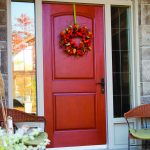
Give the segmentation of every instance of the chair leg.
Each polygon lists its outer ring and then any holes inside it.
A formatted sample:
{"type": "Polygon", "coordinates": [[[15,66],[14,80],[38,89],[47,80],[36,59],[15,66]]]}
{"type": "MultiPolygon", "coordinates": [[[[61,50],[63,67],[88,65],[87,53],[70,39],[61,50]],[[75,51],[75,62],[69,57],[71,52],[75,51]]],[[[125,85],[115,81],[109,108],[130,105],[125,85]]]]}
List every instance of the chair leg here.
{"type": "Polygon", "coordinates": [[[141,150],[145,150],[145,141],[144,140],[142,141],[141,150]]]}
{"type": "Polygon", "coordinates": [[[148,143],[146,139],[145,141],[145,150],[147,150],[147,143],[148,143]]]}
{"type": "Polygon", "coordinates": [[[144,140],[142,142],[142,150],[147,150],[147,142],[148,141],[144,140]]]}
{"type": "Polygon", "coordinates": [[[128,150],[130,150],[130,138],[128,136],[128,150]]]}

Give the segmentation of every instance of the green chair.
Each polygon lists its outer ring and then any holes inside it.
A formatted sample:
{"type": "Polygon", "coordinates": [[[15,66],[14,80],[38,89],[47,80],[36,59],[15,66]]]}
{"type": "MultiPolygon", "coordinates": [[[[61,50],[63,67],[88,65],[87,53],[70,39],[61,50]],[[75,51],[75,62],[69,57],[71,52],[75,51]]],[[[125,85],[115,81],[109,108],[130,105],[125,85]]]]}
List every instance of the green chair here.
{"type": "Polygon", "coordinates": [[[141,105],[134,108],[125,113],[124,116],[127,122],[128,126],[128,150],[130,150],[130,147],[133,146],[143,146],[141,145],[131,145],[130,143],[130,139],[132,139],[143,140],[144,146],[146,150],[148,145],[148,140],[150,140],[150,129],[148,124],[150,124],[150,120],[149,122],[150,116],[150,104],[143,104],[145,105],[141,105]],[[141,120],[141,129],[132,129],[134,128],[130,126],[129,119],[131,119],[132,118],[136,118],[141,120]]]}

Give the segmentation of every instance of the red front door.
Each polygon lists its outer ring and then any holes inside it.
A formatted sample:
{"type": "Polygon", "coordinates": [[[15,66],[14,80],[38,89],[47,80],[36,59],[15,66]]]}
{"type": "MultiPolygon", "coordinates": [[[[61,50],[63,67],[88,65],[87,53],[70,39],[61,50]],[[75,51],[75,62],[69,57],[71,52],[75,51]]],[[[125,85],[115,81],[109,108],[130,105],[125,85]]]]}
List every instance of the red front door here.
{"type": "Polygon", "coordinates": [[[60,39],[60,32],[64,30],[67,26],[73,24],[73,8],[72,4],[47,4],[43,3],[43,27],[44,65],[44,100],[46,123],[46,129],[49,135],[49,139],[51,140],[51,147],[75,146],[84,145],[89,145],[106,144],[106,127],[105,104],[105,98],[100,85],[98,83],[104,76],[104,29],[103,6],[76,5],[77,19],[77,23],[81,26],[86,26],[93,32],[94,36],[92,44],[92,50],[83,56],[79,57],[71,56],[67,55],[61,47],[59,43],[60,39]]]}

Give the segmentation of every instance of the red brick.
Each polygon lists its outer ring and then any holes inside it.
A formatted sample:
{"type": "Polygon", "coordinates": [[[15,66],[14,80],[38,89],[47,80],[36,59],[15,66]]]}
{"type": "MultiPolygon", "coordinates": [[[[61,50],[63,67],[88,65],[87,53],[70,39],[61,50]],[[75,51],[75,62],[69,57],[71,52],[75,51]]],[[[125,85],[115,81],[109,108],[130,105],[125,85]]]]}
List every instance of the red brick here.
{"type": "Polygon", "coordinates": [[[0,9],[6,9],[6,0],[0,0],[0,9]]]}

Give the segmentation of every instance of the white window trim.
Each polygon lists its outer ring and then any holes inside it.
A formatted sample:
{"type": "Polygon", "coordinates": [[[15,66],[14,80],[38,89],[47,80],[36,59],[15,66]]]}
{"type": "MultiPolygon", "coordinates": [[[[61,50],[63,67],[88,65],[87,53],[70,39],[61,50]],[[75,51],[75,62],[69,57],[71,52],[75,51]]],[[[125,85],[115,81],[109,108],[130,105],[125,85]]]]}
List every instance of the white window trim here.
{"type": "MultiPolygon", "coordinates": [[[[135,49],[134,52],[136,51],[137,52],[133,55],[135,56],[134,59],[134,64],[136,64],[134,68],[135,86],[135,97],[136,101],[135,102],[135,106],[139,105],[141,104],[140,97],[141,96],[140,91],[140,58],[139,54],[140,56],[139,51],[139,19],[138,17],[139,11],[138,7],[139,9],[138,1],[136,0],[132,0],[134,1],[133,12],[133,20],[132,18],[133,24],[133,33],[134,41],[131,42],[135,45],[133,45],[133,49],[135,49]]],[[[133,38],[132,39],[133,41],[133,38]]]]}
{"type": "Polygon", "coordinates": [[[42,1],[40,0],[35,0],[35,7],[36,17],[35,21],[36,19],[35,25],[36,23],[36,53],[37,59],[36,64],[37,62],[37,111],[38,115],[44,116],[44,86],[43,69],[43,48],[42,27],[42,1]]]}
{"type": "MultiPolygon", "coordinates": [[[[36,0],[35,5],[36,5],[35,9],[36,15],[36,40],[37,60],[37,92],[37,111],[38,115],[44,116],[44,104],[43,81],[43,63],[42,42],[42,20],[41,22],[42,14],[42,8],[41,1],[36,0]]],[[[12,39],[10,35],[12,34],[11,19],[11,0],[7,0],[7,35],[7,40],[8,58],[8,106],[9,108],[13,108],[13,103],[12,96],[13,98],[12,90],[13,92],[12,85],[12,79],[13,81],[12,75],[13,77],[12,70],[12,53],[11,48],[12,50],[12,45],[11,43],[12,39]]]]}
{"type": "Polygon", "coordinates": [[[113,122],[112,118],[113,120],[113,84],[112,80],[113,82],[112,75],[112,54],[111,37],[110,39],[111,35],[111,6],[110,4],[106,4],[105,7],[105,53],[106,61],[105,59],[106,67],[105,65],[106,71],[106,80],[107,84],[106,89],[106,103],[107,107],[106,105],[107,119],[107,135],[108,135],[107,140],[108,146],[109,144],[109,147],[112,142],[111,140],[113,139],[114,131],[112,127],[113,122]],[[107,38],[108,37],[110,38],[107,38]]]}
{"type": "Polygon", "coordinates": [[[11,7],[10,3],[11,5],[11,0],[7,0],[7,43],[8,59],[8,107],[12,108],[13,104],[12,97],[13,97],[12,90],[12,60],[11,62],[12,58],[12,54],[11,52],[12,46],[11,42],[12,40],[11,34],[12,36],[11,28],[12,30],[11,23],[11,7]]]}
{"type": "MultiPolygon", "coordinates": [[[[105,40],[105,53],[105,58],[106,78],[107,82],[106,91],[107,91],[106,95],[106,99],[107,107],[106,105],[107,115],[107,144],[109,148],[114,148],[112,141],[114,137],[112,135],[114,134],[112,130],[113,123],[117,120],[119,122],[118,120],[113,118],[113,103],[112,74],[109,72],[112,72],[112,67],[111,68],[109,67],[112,66],[111,40],[111,22],[110,9],[111,5],[118,5],[131,6],[131,14],[133,14],[131,20],[132,20],[131,24],[133,24],[131,33],[132,35],[132,57],[134,56],[131,63],[132,63],[133,79],[134,79],[132,84],[133,90],[135,93],[133,95],[133,106],[141,104],[140,103],[140,70],[139,63],[135,66],[133,65],[138,63],[139,61],[139,51],[138,20],[138,4],[137,0],[133,0],[133,2],[130,0],[82,0],[82,3],[95,4],[104,4],[105,6],[105,40]],[[132,3],[134,3],[134,8],[132,7],[132,3]],[[133,38],[134,36],[134,40],[133,42],[133,38]],[[135,101],[136,98],[136,103],[135,101]]],[[[36,35],[37,67],[37,99],[38,99],[37,103],[38,109],[37,107],[38,115],[44,115],[44,92],[43,67],[43,51],[42,30],[42,0],[36,0],[35,0],[36,10],[35,8],[36,16],[36,35]]],[[[12,94],[12,76],[11,59],[12,57],[11,50],[11,8],[10,6],[11,0],[7,0],[7,34],[8,34],[7,38],[8,44],[7,42],[8,56],[8,101],[9,107],[13,107],[12,94]]],[[[81,0],[43,0],[45,2],[74,2],[81,3],[81,0]]],[[[104,145],[101,147],[100,145],[97,149],[107,147],[104,145]]],[[[120,118],[121,120],[119,121],[124,122],[124,118],[120,118]]]]}

